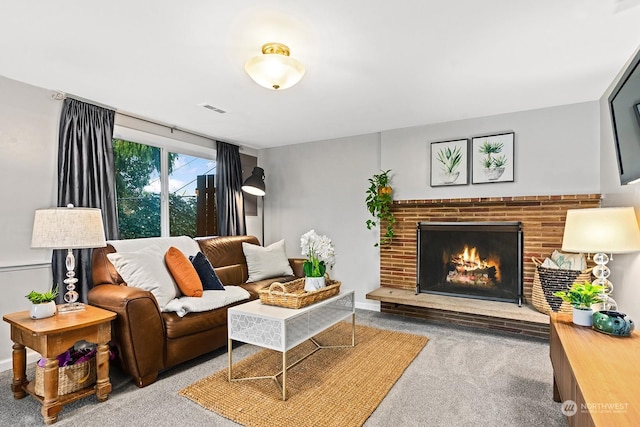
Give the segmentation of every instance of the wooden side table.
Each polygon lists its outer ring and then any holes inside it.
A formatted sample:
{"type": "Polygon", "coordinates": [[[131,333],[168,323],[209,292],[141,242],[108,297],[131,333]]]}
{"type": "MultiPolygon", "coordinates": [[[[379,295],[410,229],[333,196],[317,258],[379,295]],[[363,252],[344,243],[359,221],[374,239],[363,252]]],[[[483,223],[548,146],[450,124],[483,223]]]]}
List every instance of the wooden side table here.
{"type": "Polygon", "coordinates": [[[111,321],[117,317],[115,313],[93,306],[87,305],[85,310],[65,313],[42,319],[30,319],[28,310],[4,315],[2,319],[11,325],[11,338],[14,342],[12,355],[13,363],[13,379],[11,387],[15,399],[21,399],[28,393],[42,403],[41,411],[45,424],[55,423],[59,413],[64,405],[95,393],[99,402],[107,400],[110,392],[108,343],[111,338],[111,321]],[[96,384],[66,395],[58,396],[58,355],[63,353],[81,339],[97,344],[96,364],[97,368],[97,380],[96,384]],[[44,373],[44,398],[35,394],[35,381],[29,382],[26,377],[26,346],[40,353],[46,359],[44,373]]]}

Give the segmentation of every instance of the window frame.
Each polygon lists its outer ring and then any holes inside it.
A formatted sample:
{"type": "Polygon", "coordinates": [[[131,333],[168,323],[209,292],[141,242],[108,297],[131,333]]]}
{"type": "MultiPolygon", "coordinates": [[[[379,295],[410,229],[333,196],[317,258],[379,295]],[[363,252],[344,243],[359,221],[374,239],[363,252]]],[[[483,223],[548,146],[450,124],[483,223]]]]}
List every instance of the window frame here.
{"type": "MultiPolygon", "coordinates": [[[[217,161],[215,141],[194,135],[190,138],[185,138],[184,135],[192,135],[185,132],[173,130],[150,122],[142,121],[148,129],[144,130],[136,129],[118,123],[116,114],[116,123],[114,127],[113,138],[129,141],[154,147],[160,149],[161,168],[159,176],[161,185],[160,200],[160,237],[170,237],[169,196],[169,181],[168,164],[169,152],[217,161]],[[181,139],[158,135],[158,128],[166,129],[177,136],[181,136],[181,139]],[[197,143],[188,141],[194,137],[202,139],[197,143]],[[156,132],[149,131],[155,127],[156,132]]],[[[125,116],[126,118],[131,119],[131,117],[125,116]]]]}

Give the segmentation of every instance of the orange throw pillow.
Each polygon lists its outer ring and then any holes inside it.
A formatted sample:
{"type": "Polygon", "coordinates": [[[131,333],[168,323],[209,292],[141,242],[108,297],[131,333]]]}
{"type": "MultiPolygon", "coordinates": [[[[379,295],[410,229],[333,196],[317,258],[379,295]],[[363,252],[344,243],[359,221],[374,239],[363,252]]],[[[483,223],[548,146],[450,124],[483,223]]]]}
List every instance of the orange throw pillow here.
{"type": "Polygon", "coordinates": [[[203,293],[203,285],[194,267],[187,257],[178,249],[174,247],[170,247],[167,251],[164,257],[167,266],[182,293],[186,296],[191,297],[201,297],[203,293]]]}

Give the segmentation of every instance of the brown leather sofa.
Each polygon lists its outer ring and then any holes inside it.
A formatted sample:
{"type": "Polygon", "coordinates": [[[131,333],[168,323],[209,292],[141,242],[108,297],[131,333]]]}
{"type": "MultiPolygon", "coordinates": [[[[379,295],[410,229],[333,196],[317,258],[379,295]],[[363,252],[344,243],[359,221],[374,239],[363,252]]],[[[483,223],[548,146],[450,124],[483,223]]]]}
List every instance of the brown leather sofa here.
{"type": "MultiPolygon", "coordinates": [[[[112,344],[116,347],[117,361],[122,369],[131,376],[138,387],[143,387],[152,383],[157,379],[159,372],[227,345],[227,307],[243,303],[247,300],[209,311],[189,313],[182,317],[172,312],[161,312],[155,297],[148,291],[126,285],[106,255],[116,251],[112,245],[93,250],[92,267],[93,287],[88,294],[88,303],[114,312],[118,314],[112,325],[112,344]]],[[[210,237],[197,239],[200,249],[207,257],[224,285],[238,285],[249,291],[252,300],[258,298],[257,291],[276,281],[285,281],[304,276],[302,265],[305,259],[289,259],[295,276],[279,277],[246,284],[248,270],[241,242],[259,245],[258,239],[253,236],[235,236],[230,237],[210,237]]]]}

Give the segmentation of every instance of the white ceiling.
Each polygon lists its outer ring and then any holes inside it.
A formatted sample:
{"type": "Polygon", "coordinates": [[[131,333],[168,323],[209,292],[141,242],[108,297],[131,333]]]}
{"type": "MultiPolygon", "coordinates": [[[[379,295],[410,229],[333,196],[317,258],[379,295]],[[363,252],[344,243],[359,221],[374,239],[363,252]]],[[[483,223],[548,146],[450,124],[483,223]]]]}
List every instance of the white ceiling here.
{"type": "Polygon", "coordinates": [[[83,0],[2,0],[0,15],[0,75],[116,108],[123,112],[230,142],[260,148],[376,132],[385,130],[599,99],[640,43],[640,0],[329,0],[315,1],[293,0],[112,0],[100,2],[83,0]],[[298,86],[278,92],[259,87],[244,73],[244,63],[270,41],[285,43],[306,67],[306,74],[298,86]],[[200,107],[204,102],[228,112],[222,115],[200,107]]]}

